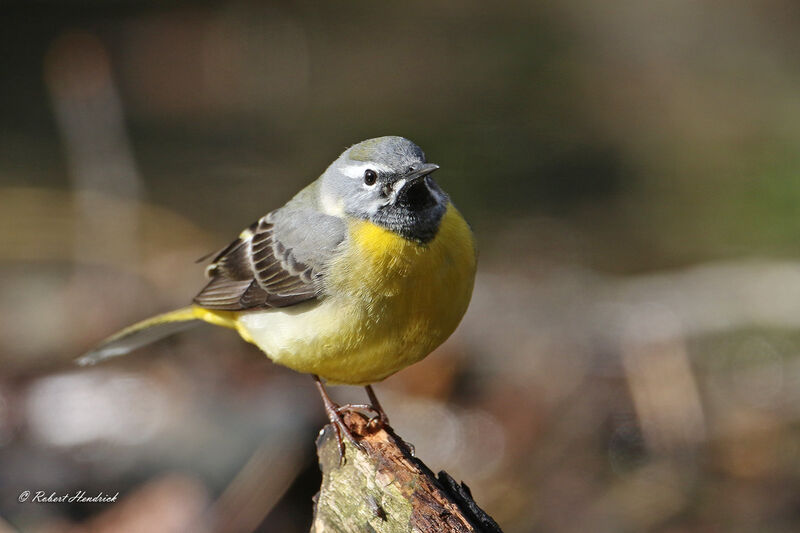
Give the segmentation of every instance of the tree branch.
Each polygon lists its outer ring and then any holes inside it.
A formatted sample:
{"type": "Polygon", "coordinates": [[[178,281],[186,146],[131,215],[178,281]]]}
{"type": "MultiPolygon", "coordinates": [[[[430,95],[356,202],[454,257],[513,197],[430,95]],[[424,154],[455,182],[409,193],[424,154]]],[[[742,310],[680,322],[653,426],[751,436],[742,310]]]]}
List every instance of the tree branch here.
{"type": "Polygon", "coordinates": [[[363,449],[359,450],[345,439],[345,461],[341,465],[335,429],[329,424],[323,429],[316,443],[323,478],[320,492],[315,496],[314,517],[311,533],[346,532],[392,533],[407,532],[456,532],[502,533],[498,525],[474,501],[466,485],[457,483],[444,471],[437,476],[423,463],[413,455],[407,444],[395,434],[391,428],[373,428],[362,414],[354,412],[345,412],[344,420],[363,449]]]}

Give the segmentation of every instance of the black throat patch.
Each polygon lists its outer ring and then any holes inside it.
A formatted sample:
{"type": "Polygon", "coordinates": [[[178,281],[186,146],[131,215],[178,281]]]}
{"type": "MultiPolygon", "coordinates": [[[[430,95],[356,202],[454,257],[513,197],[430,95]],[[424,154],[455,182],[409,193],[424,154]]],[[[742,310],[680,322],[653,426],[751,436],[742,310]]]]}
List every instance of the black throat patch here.
{"type": "Polygon", "coordinates": [[[448,200],[446,194],[436,186],[433,194],[422,180],[402,190],[394,203],[381,207],[371,218],[372,222],[398,234],[407,239],[424,245],[434,239],[438,232],[442,218],[446,212],[448,200]]]}

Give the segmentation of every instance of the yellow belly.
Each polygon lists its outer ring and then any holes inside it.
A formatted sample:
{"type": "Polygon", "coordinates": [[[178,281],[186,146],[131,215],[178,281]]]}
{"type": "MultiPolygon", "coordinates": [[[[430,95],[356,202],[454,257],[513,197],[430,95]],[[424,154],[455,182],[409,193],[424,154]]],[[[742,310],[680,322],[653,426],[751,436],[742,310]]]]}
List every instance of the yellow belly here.
{"type": "Polygon", "coordinates": [[[365,221],[351,222],[349,230],[349,245],[333,261],[326,275],[326,297],[320,300],[286,308],[236,314],[236,328],[244,338],[260,347],[273,361],[301,372],[317,374],[333,383],[366,384],[378,381],[423,358],[450,336],[465,313],[471,297],[476,267],[476,254],[471,231],[457,210],[450,204],[435,239],[424,245],[411,242],[389,231],[365,221]]]}

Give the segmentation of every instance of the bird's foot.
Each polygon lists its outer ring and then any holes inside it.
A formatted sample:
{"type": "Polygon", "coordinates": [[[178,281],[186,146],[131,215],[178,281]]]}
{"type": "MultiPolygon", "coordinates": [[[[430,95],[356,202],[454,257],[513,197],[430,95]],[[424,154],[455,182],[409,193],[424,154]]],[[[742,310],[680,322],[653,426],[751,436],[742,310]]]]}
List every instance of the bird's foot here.
{"type": "Polygon", "coordinates": [[[346,412],[357,411],[364,411],[371,414],[375,418],[382,416],[379,410],[373,406],[368,404],[345,404],[337,406],[337,411],[340,415],[346,412]]]}
{"type": "Polygon", "coordinates": [[[366,425],[366,429],[371,433],[383,428],[388,427],[388,418],[384,412],[378,407],[367,404],[345,404],[337,407],[337,411],[340,415],[344,413],[353,411],[360,412],[366,412],[372,415],[366,425]]]}
{"type": "Polygon", "coordinates": [[[361,451],[365,451],[363,447],[357,440],[350,429],[344,421],[341,413],[348,410],[349,405],[340,406],[332,401],[320,380],[317,376],[314,376],[315,382],[322,398],[327,416],[336,433],[339,453],[339,460],[340,466],[344,464],[346,455],[346,450],[343,437],[347,439],[353,447],[361,451]]]}

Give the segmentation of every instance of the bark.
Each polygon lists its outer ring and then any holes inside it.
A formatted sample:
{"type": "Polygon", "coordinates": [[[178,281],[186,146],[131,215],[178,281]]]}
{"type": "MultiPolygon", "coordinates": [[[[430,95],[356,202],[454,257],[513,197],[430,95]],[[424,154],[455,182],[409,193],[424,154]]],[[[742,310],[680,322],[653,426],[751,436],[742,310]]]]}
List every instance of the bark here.
{"type": "Polygon", "coordinates": [[[385,533],[414,532],[465,532],[502,533],[497,524],[474,501],[466,485],[457,483],[443,470],[437,476],[421,461],[414,457],[408,445],[397,436],[390,427],[380,428],[371,425],[363,415],[355,412],[345,412],[345,422],[363,449],[359,450],[345,438],[345,459],[341,462],[335,430],[330,424],[325,427],[317,440],[317,450],[323,477],[320,491],[315,497],[312,533],[352,532],[385,533]]]}

